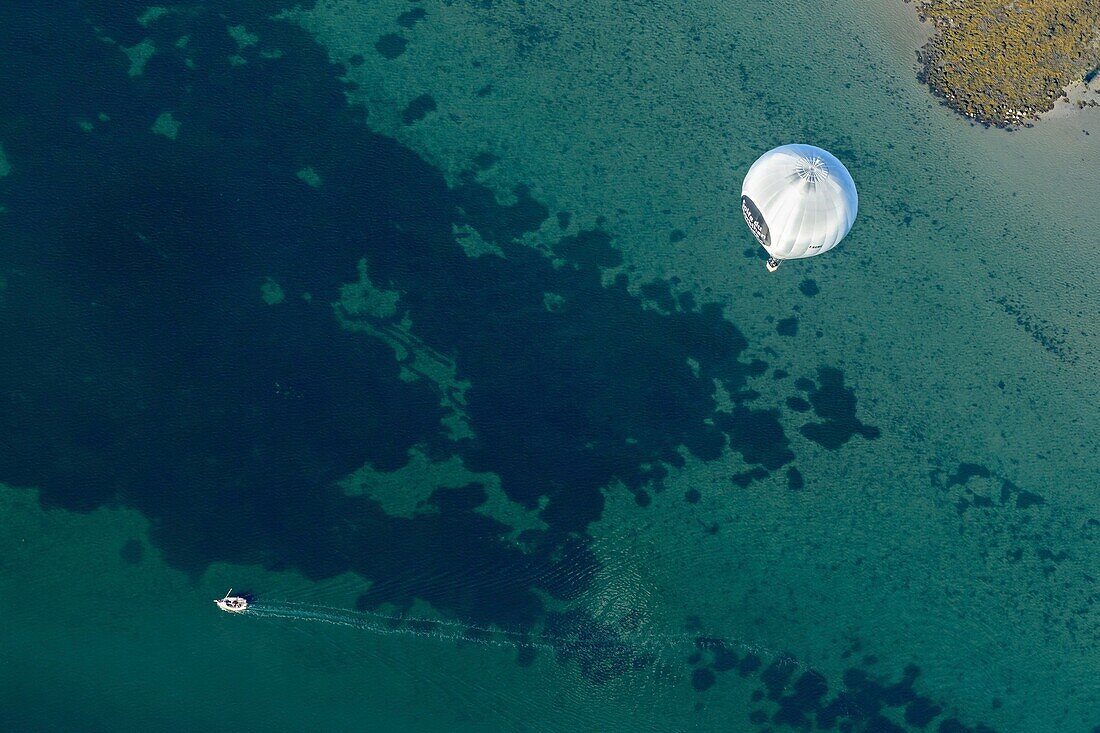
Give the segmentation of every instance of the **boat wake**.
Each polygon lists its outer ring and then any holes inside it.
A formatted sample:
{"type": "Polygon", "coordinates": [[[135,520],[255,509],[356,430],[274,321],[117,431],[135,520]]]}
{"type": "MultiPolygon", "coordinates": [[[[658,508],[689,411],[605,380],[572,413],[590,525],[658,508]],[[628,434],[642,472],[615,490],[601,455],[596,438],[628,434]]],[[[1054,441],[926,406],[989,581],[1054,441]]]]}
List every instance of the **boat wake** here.
{"type": "MultiPolygon", "coordinates": [[[[619,656],[626,654],[637,660],[655,661],[672,652],[699,650],[709,651],[737,650],[741,653],[766,657],[787,657],[767,648],[737,639],[686,631],[659,633],[608,625],[595,619],[566,611],[558,616],[566,622],[554,624],[555,629],[565,629],[564,633],[545,626],[524,631],[466,624],[452,620],[346,609],[314,604],[288,601],[252,600],[239,615],[267,619],[325,624],[383,635],[401,634],[426,638],[524,650],[544,649],[578,658],[611,654],[619,656]]],[[[788,656],[787,661],[797,669],[803,666],[788,656]]]]}
{"type": "Polygon", "coordinates": [[[417,618],[285,601],[253,601],[243,614],[255,617],[296,621],[309,621],[382,634],[404,634],[441,639],[475,641],[480,643],[500,645],[522,645],[527,643],[525,634],[497,629],[483,629],[441,619],[417,618]]]}

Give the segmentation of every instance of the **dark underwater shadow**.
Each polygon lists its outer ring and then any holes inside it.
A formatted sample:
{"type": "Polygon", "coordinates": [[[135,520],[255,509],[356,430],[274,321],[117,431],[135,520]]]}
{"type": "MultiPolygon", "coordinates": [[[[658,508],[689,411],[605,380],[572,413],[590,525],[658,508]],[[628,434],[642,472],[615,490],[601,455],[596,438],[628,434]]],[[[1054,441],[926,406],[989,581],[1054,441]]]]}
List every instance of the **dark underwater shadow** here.
{"type": "MultiPolygon", "coordinates": [[[[616,253],[597,231],[564,237],[554,246],[565,267],[517,242],[552,214],[521,185],[505,205],[471,173],[452,186],[416,153],[364,126],[365,109],[348,106],[341,69],[298,28],[269,18],[281,3],[234,4],[225,16],[197,7],[138,26],[144,3],[70,3],[64,13],[34,13],[21,4],[0,8],[0,95],[9,102],[0,118],[0,136],[14,173],[0,181],[5,242],[0,260],[7,282],[0,322],[7,348],[0,352],[0,482],[39,487],[42,504],[81,512],[111,504],[137,508],[152,522],[152,540],[168,563],[197,577],[213,562],[254,563],[320,580],[351,571],[376,584],[358,600],[361,611],[422,600],[470,627],[494,626],[524,633],[550,628],[556,658],[597,684],[650,663],[619,629],[603,627],[581,604],[564,611],[547,607],[581,599],[601,566],[585,530],[603,512],[605,487],[620,482],[643,508],[684,452],[713,461],[729,446],[765,477],[796,459],[776,408],[755,408],[747,383],[769,367],[742,357],[749,343],[716,305],[672,296],[667,283],[647,286],[662,307],[648,309],[621,277],[604,287],[602,268],[616,265],[616,253]],[[365,464],[384,472],[403,467],[414,445],[435,459],[457,454],[471,471],[496,473],[508,498],[540,516],[548,527],[507,539],[513,528],[476,510],[487,500],[482,485],[437,490],[413,517],[390,516],[372,499],[345,495],[336,482],[365,464]],[[455,440],[440,422],[450,413],[437,384],[407,379],[387,342],[341,326],[332,309],[341,285],[355,281],[361,260],[377,285],[400,294],[393,314],[375,319],[379,329],[409,322],[414,337],[454,362],[457,378],[470,383],[463,412],[474,437],[455,440]],[[454,235],[456,226],[469,226],[506,255],[470,258],[454,235]],[[242,51],[225,30],[240,22],[262,39],[240,66],[226,61],[242,51]],[[132,78],[124,51],[147,36],[158,50],[132,78]],[[164,111],[181,124],[174,139],[150,130],[164,111]],[[286,299],[271,306],[260,297],[268,277],[279,283],[286,299]],[[715,409],[715,380],[734,397],[731,412],[715,409]],[[472,567],[482,573],[478,586],[429,580],[464,577],[472,567]],[[310,187],[296,175],[308,167],[323,183],[310,187]]],[[[728,673],[765,676],[770,721],[798,727],[832,707],[821,679],[768,671],[774,663],[715,646],[699,628],[699,641],[673,676],[704,694],[728,673]]],[[[801,385],[821,420],[805,434],[833,451],[857,434],[871,440],[878,431],[855,420],[855,399],[835,369],[801,385]]],[[[871,722],[883,706],[913,705],[912,679],[894,698],[853,677],[861,696],[831,718],[871,722]]]]}

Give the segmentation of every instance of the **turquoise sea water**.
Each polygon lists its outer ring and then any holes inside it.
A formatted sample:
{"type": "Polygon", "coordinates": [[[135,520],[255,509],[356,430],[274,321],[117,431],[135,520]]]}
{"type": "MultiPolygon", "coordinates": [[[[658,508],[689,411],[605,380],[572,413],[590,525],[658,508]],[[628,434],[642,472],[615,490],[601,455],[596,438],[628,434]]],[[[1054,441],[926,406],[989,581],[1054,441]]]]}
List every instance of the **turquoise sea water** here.
{"type": "Polygon", "coordinates": [[[1064,114],[1014,133],[968,126],[915,82],[913,53],[924,37],[909,5],[432,2],[321,0],[307,8],[257,1],[151,9],[139,3],[12,4],[1,10],[0,245],[2,559],[0,563],[0,719],[7,730],[227,730],[603,730],[1092,731],[1100,722],[1096,549],[1100,539],[1096,272],[1097,114],[1064,114]],[[861,194],[858,223],[839,249],[768,275],[738,209],[741,176],[764,149],[796,140],[829,148],[849,167],[861,194]],[[231,618],[209,602],[230,587],[256,594],[256,613],[231,618]]]}

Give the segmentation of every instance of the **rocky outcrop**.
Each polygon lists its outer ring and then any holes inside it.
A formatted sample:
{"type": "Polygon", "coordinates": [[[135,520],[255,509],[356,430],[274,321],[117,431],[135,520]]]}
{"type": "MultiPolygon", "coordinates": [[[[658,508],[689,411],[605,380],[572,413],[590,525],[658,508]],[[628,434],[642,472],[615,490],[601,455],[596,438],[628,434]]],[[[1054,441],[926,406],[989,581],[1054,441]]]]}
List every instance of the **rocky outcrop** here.
{"type": "MultiPolygon", "coordinates": [[[[917,53],[922,66],[921,78],[952,108],[976,121],[1006,127],[1022,126],[1050,109],[1059,98],[1067,100],[1066,89],[1077,82],[1090,79],[1100,66],[1100,0],[915,0],[921,18],[935,25],[935,36],[917,53]]],[[[1100,93],[1077,101],[1078,106],[1100,106],[1100,93]]]]}

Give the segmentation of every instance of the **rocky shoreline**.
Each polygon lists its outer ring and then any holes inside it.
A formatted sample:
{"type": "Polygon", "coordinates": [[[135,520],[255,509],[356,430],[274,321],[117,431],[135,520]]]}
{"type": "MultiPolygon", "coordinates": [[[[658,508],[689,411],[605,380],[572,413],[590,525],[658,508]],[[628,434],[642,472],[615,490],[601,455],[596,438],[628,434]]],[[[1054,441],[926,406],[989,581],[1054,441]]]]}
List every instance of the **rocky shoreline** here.
{"type": "MultiPolygon", "coordinates": [[[[980,123],[1010,128],[1029,125],[1059,100],[1070,102],[1069,89],[1082,81],[1087,85],[1100,75],[1100,0],[915,0],[920,19],[932,23],[936,32],[917,54],[921,65],[920,77],[950,108],[980,123]]],[[[1100,88],[1073,100],[1077,107],[1100,106],[1100,88]]]]}

